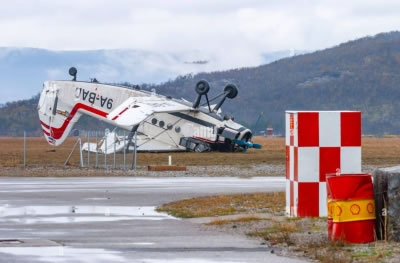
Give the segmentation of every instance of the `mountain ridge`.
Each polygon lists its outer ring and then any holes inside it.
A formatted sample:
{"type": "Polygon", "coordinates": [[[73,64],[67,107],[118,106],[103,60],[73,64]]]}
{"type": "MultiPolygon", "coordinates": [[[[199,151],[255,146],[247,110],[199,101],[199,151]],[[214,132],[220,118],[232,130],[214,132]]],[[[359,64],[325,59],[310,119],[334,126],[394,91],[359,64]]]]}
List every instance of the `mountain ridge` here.
{"type": "MultiPolygon", "coordinates": [[[[74,66],[78,69],[78,79],[83,80],[97,79],[104,82],[113,83],[121,81],[126,81],[138,84],[145,83],[157,84],[187,73],[209,72],[228,67],[223,58],[195,50],[178,53],[150,51],[130,49],[69,50],[49,50],[37,48],[22,48],[0,47],[0,87],[4,87],[2,96],[0,98],[0,104],[21,99],[28,99],[40,91],[42,84],[45,80],[69,78],[68,73],[69,67],[74,66]],[[197,61],[207,61],[207,63],[184,63],[197,61]]],[[[285,56],[291,55],[291,50],[258,54],[259,63],[256,65],[267,63],[285,56]]]]}
{"type": "MultiPolygon", "coordinates": [[[[218,94],[229,82],[237,85],[239,89],[239,96],[233,100],[227,100],[222,108],[223,112],[234,115],[237,121],[251,127],[263,112],[257,131],[270,125],[279,133],[284,133],[284,110],[358,110],[363,112],[363,133],[382,134],[389,133],[400,134],[400,105],[399,101],[400,97],[400,35],[399,31],[395,31],[366,37],[340,44],[334,47],[314,52],[281,59],[265,65],[205,73],[183,75],[158,85],[152,84],[142,84],[144,89],[156,89],[158,93],[175,97],[182,97],[192,101],[196,96],[194,89],[196,82],[202,79],[208,80],[211,85],[210,96],[218,94]]],[[[79,121],[79,126],[93,129],[98,125],[90,120],[79,121]]],[[[3,123],[4,112],[9,108],[8,103],[5,107],[0,109],[0,123],[3,123]]],[[[10,135],[10,129],[0,126],[0,135],[10,135]]],[[[37,133],[40,133],[39,125],[37,125],[37,133]]],[[[23,127],[23,123],[18,124],[23,127]]]]}
{"type": "Polygon", "coordinates": [[[239,95],[235,104],[247,107],[246,111],[236,111],[234,102],[225,104],[224,110],[234,112],[240,120],[250,123],[254,123],[258,117],[260,112],[264,112],[265,125],[270,125],[283,133],[284,123],[283,112],[288,109],[303,110],[361,110],[364,114],[364,132],[377,134],[388,133],[400,133],[400,120],[396,113],[400,109],[394,98],[400,99],[400,33],[396,32],[382,33],[372,37],[367,37],[344,43],[331,48],[311,53],[278,60],[269,64],[253,68],[244,68],[198,75],[183,81],[179,79],[159,86],[160,92],[173,91],[193,99],[194,93],[190,96],[187,90],[194,86],[195,82],[202,78],[215,82],[234,79],[240,88],[239,95]]]}

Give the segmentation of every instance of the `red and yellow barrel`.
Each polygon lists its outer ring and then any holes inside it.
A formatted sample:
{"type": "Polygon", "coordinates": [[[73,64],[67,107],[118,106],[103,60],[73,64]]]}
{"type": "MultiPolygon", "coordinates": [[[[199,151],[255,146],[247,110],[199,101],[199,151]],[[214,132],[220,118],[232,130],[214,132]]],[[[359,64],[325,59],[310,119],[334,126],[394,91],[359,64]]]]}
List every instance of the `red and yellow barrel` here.
{"type": "MultiPolygon", "coordinates": [[[[330,237],[332,241],[342,240],[346,242],[355,243],[365,243],[375,241],[375,206],[372,179],[371,175],[367,174],[342,174],[338,176],[327,177],[328,207],[328,218],[331,217],[332,222],[331,229],[331,233],[330,237]]],[[[328,235],[329,233],[329,222],[328,224],[328,235]]]]}

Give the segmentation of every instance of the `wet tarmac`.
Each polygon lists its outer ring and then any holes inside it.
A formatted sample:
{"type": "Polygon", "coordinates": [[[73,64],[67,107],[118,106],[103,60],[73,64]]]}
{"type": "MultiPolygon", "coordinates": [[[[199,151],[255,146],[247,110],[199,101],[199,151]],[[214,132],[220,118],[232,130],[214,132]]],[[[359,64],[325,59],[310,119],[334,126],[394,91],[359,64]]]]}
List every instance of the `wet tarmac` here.
{"type": "Polygon", "coordinates": [[[182,220],[154,210],[157,206],[167,202],[193,197],[220,194],[271,191],[283,191],[285,182],[283,177],[257,177],[249,179],[243,179],[235,177],[204,177],[138,178],[120,177],[104,178],[73,177],[69,178],[0,178],[0,262],[146,262],[150,263],[163,262],[199,262],[203,263],[224,262],[302,262],[299,260],[279,257],[271,253],[271,249],[256,240],[236,235],[202,229],[199,224],[186,220],[182,220]]]}

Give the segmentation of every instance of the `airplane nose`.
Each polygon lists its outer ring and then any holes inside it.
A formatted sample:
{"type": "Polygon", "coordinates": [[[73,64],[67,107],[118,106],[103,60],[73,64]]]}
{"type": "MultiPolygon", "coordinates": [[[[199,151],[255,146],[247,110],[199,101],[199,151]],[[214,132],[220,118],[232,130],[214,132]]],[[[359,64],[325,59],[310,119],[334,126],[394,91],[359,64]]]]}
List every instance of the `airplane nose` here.
{"type": "Polygon", "coordinates": [[[242,140],[243,140],[247,142],[251,140],[250,139],[252,138],[252,133],[249,131],[248,131],[243,135],[242,140]]]}

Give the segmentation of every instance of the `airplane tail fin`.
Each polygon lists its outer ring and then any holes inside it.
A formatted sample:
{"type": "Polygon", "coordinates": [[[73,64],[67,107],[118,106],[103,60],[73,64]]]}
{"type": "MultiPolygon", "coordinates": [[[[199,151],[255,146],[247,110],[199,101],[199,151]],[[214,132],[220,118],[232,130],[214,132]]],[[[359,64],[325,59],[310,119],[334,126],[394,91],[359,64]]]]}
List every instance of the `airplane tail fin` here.
{"type": "Polygon", "coordinates": [[[38,107],[38,111],[41,127],[45,137],[48,143],[54,146],[57,146],[63,143],[72,129],[74,125],[78,120],[80,118],[81,114],[73,109],[73,102],[70,103],[60,100],[58,95],[60,88],[56,82],[46,81],[40,96],[38,107]]]}

